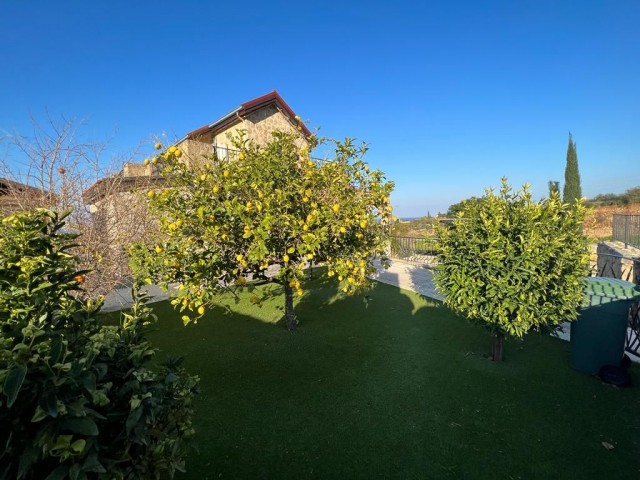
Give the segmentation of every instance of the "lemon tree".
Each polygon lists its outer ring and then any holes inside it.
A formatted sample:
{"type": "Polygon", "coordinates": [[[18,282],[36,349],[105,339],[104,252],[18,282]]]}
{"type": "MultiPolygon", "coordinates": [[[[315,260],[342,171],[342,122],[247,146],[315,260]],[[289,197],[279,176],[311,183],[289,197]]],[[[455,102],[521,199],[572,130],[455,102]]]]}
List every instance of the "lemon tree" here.
{"type": "MultiPolygon", "coordinates": [[[[383,255],[392,221],[392,210],[389,197],[394,185],[378,170],[371,170],[363,159],[367,145],[357,145],[350,139],[341,142],[313,137],[305,139],[306,146],[299,148],[302,138],[294,134],[275,131],[269,144],[259,146],[239,136],[233,139],[238,152],[237,159],[230,160],[188,158],[179,148],[171,147],[153,159],[166,181],[164,188],[148,192],[151,209],[158,216],[162,235],[154,245],[136,245],[133,249],[133,267],[139,277],[166,287],[171,284],[178,284],[173,304],[185,312],[185,323],[204,314],[207,306],[220,291],[251,288],[252,280],[270,275],[283,286],[286,324],[289,329],[296,329],[297,321],[294,309],[294,295],[304,295],[304,269],[312,262],[326,262],[328,272],[345,294],[353,294],[364,288],[373,269],[372,258],[377,254],[383,255]],[[334,158],[328,162],[313,158],[309,152],[321,143],[331,146],[334,158]]],[[[259,305],[265,299],[253,294],[251,301],[259,305]]]]}

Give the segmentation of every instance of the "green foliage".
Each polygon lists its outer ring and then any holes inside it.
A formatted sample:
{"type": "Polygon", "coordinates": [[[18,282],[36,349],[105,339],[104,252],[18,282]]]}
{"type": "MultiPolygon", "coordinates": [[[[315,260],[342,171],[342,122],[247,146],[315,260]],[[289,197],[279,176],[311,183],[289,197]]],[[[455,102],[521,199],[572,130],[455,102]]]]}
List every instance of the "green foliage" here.
{"type": "Polygon", "coordinates": [[[86,272],[76,271],[77,259],[69,253],[76,235],[64,232],[64,216],[41,208],[33,212],[11,215],[3,218],[0,227],[0,381],[2,392],[0,396],[0,479],[159,478],[161,472],[173,473],[183,469],[185,442],[192,434],[192,399],[197,387],[197,378],[187,375],[180,366],[180,360],[171,360],[153,371],[148,365],[156,352],[142,335],[143,325],[153,317],[143,298],[137,301],[130,312],[122,315],[121,324],[116,326],[100,326],[95,316],[103,301],[81,301],[77,294],[86,272]]]}
{"type": "Polygon", "coordinates": [[[460,214],[464,215],[470,206],[477,204],[483,200],[477,197],[473,196],[469,198],[457,203],[450,206],[447,212],[447,217],[452,218],[457,216],[460,214]]]}
{"type": "Polygon", "coordinates": [[[400,221],[393,223],[391,233],[393,236],[402,237],[421,237],[425,236],[432,237],[435,233],[435,225],[439,222],[436,218],[428,216],[405,221],[400,221]]]}
{"type": "Polygon", "coordinates": [[[640,186],[639,186],[628,189],[623,194],[600,194],[587,201],[587,204],[594,206],[619,205],[627,205],[640,203],[640,186]]]}
{"type": "MultiPolygon", "coordinates": [[[[390,194],[394,184],[385,181],[382,171],[371,171],[362,159],[367,146],[356,147],[351,140],[335,143],[335,160],[322,162],[309,156],[309,146],[299,147],[309,141],[311,147],[325,140],[303,139],[293,134],[274,132],[271,142],[261,147],[236,136],[234,142],[239,151],[238,160],[224,161],[215,158],[203,163],[185,157],[179,149],[172,147],[155,159],[168,188],[149,192],[151,208],[160,218],[160,229],[164,236],[153,246],[137,245],[132,250],[132,268],[139,278],[165,286],[174,283],[180,284],[173,302],[176,307],[202,315],[205,307],[222,291],[252,288],[248,280],[265,277],[268,268],[277,264],[280,268],[276,278],[284,285],[286,322],[289,328],[296,327],[291,294],[303,295],[304,269],[309,262],[327,262],[330,276],[337,277],[342,291],[351,295],[367,284],[367,275],[373,271],[371,260],[374,254],[383,254],[391,223],[390,194]]],[[[265,298],[254,296],[253,302],[260,305],[265,298]]],[[[191,315],[185,315],[182,320],[189,323],[191,315]]]]}
{"type": "Polygon", "coordinates": [[[572,138],[571,134],[569,134],[568,146],[566,155],[565,182],[563,192],[563,201],[570,204],[574,203],[582,198],[581,184],[579,171],[576,145],[572,138]]]}
{"type": "Polygon", "coordinates": [[[559,194],[560,187],[560,182],[556,181],[549,181],[548,184],[549,193],[549,197],[553,196],[555,194],[559,194]]]}
{"type": "Polygon", "coordinates": [[[488,189],[481,202],[471,203],[450,228],[440,228],[439,266],[435,278],[436,286],[445,296],[445,303],[455,311],[488,327],[493,333],[513,335],[519,337],[532,330],[541,330],[575,318],[583,296],[581,278],[587,275],[588,250],[581,226],[586,211],[580,201],[572,207],[561,202],[557,192],[541,202],[533,202],[528,186],[514,194],[503,178],[499,195],[488,189]]]}

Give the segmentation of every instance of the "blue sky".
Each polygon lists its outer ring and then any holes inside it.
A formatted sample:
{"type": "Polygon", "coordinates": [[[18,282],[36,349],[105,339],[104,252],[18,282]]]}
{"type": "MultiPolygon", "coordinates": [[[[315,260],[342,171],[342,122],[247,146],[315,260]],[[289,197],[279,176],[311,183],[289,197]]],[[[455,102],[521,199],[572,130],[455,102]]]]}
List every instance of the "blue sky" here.
{"type": "Polygon", "coordinates": [[[128,150],[161,131],[177,137],[218,117],[246,101],[276,89],[301,117],[329,137],[356,137],[370,143],[369,162],[397,184],[392,199],[398,216],[418,216],[445,210],[452,203],[497,186],[504,175],[514,187],[529,182],[538,198],[547,193],[547,180],[563,180],[568,131],[576,141],[584,196],[623,191],[640,183],[640,4],[637,0],[597,1],[389,1],[227,2],[184,1],[120,2],[0,0],[3,73],[0,79],[0,131],[29,132],[29,115],[88,118],[87,133],[98,138],[113,138],[113,150],[128,150]]]}

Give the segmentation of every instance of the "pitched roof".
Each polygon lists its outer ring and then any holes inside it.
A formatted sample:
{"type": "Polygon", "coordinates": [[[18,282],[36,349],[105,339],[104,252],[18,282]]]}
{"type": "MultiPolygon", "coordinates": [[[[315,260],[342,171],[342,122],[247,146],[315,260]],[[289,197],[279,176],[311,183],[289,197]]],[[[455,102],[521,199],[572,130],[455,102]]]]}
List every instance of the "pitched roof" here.
{"type": "Polygon", "coordinates": [[[165,178],[158,175],[148,176],[126,176],[120,174],[104,178],[99,180],[86,190],[82,195],[83,199],[86,204],[94,204],[110,194],[127,192],[136,190],[143,187],[151,188],[163,186],[166,181],[165,178]]]}
{"type": "Polygon", "coordinates": [[[252,112],[270,104],[275,104],[283,114],[288,117],[289,121],[296,126],[300,126],[305,136],[311,136],[312,132],[308,129],[304,123],[297,119],[295,113],[278,93],[274,89],[272,92],[244,103],[227,114],[210,124],[201,127],[188,133],[185,137],[180,140],[181,142],[187,139],[192,139],[207,133],[215,134],[220,131],[235,123],[240,119],[244,118],[252,112]]]}
{"type": "Polygon", "coordinates": [[[17,192],[25,192],[34,195],[47,195],[50,193],[45,190],[31,186],[29,185],[4,178],[0,178],[0,195],[6,195],[11,194],[17,192]]]}

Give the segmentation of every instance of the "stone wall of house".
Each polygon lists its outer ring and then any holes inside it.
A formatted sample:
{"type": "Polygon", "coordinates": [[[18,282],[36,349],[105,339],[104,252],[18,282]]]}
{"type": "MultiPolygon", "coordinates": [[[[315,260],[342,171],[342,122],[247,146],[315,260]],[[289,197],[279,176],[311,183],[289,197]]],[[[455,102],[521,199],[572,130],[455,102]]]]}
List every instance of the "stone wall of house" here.
{"type": "Polygon", "coordinates": [[[191,139],[187,139],[183,141],[178,145],[183,152],[185,161],[189,164],[198,164],[209,158],[212,153],[212,149],[210,137],[205,137],[197,140],[191,139]]]}
{"type": "MultiPolygon", "coordinates": [[[[248,132],[248,138],[260,145],[268,143],[272,138],[272,132],[276,130],[287,132],[298,133],[297,129],[282,112],[278,109],[276,105],[269,105],[249,114],[243,121],[243,128],[248,132]]],[[[298,143],[298,147],[301,148],[307,143],[302,137],[298,143]]]]}
{"type": "Polygon", "coordinates": [[[232,143],[231,138],[234,138],[238,136],[244,131],[246,130],[245,122],[243,121],[233,125],[224,131],[219,133],[213,137],[213,145],[221,149],[225,149],[237,150],[232,143]]]}
{"type": "Polygon", "coordinates": [[[153,164],[144,165],[144,163],[137,163],[127,162],[123,167],[122,173],[124,177],[141,176],[152,176],[155,172],[155,168],[153,164]]]}

